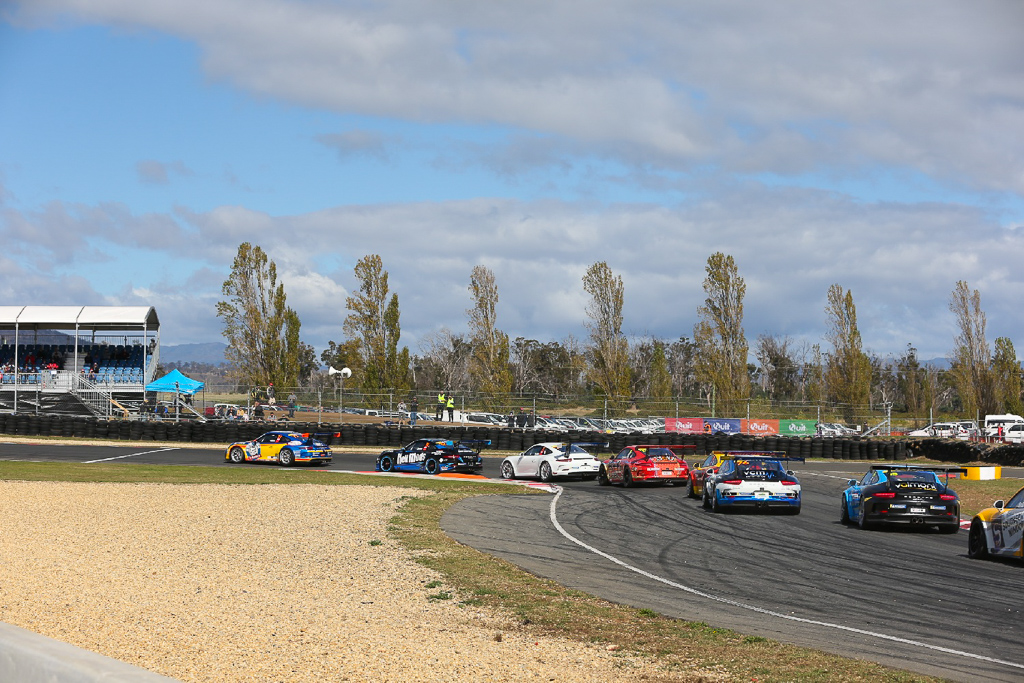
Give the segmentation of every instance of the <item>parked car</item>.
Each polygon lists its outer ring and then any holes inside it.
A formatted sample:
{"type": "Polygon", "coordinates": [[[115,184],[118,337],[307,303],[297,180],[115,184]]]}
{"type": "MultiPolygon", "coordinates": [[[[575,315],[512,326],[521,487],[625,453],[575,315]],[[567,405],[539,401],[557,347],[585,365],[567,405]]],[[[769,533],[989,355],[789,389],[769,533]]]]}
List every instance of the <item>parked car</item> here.
{"type": "Polygon", "coordinates": [[[607,443],[587,442],[547,442],[533,445],[518,455],[505,457],[500,466],[501,476],[505,479],[513,479],[521,477],[535,477],[545,482],[549,482],[556,478],[576,477],[586,480],[594,480],[598,475],[601,463],[584,448],[587,447],[596,448],[607,447],[607,443]]]}
{"type": "Polygon", "coordinates": [[[696,449],[693,445],[684,446],[634,445],[623,449],[614,457],[602,462],[597,478],[599,485],[621,484],[625,487],[630,487],[640,483],[650,483],[684,485],[689,486],[689,467],[682,454],[688,449],[696,449]]]}
{"type": "Polygon", "coordinates": [[[1024,417],[1013,414],[991,414],[985,416],[983,435],[989,437],[997,437],[1000,433],[1000,427],[1002,427],[1004,433],[1012,424],[1024,423],[1024,417]]]}
{"type": "Polygon", "coordinates": [[[962,430],[958,422],[941,422],[928,425],[927,427],[909,432],[907,436],[914,437],[953,438],[959,436],[962,430]]]}
{"type": "Polygon", "coordinates": [[[991,507],[981,511],[973,517],[968,537],[968,557],[979,559],[994,556],[1024,558],[1024,487],[1006,502],[998,499],[991,507]]]}
{"type": "Polygon", "coordinates": [[[277,463],[283,466],[290,466],[307,463],[318,464],[329,464],[332,460],[332,450],[313,435],[289,431],[270,431],[250,441],[232,443],[226,449],[225,460],[236,464],[260,461],[277,463]]]}
{"type": "Polygon", "coordinates": [[[943,533],[957,533],[960,522],[960,502],[957,493],[947,486],[950,473],[966,473],[965,469],[953,467],[933,468],[917,466],[884,464],[872,466],[860,480],[850,479],[841,496],[840,521],[845,524],[856,523],[863,529],[885,524],[907,524],[938,527],[943,533]]]}
{"type": "Polygon", "coordinates": [[[791,470],[787,470],[783,463],[790,461],[803,461],[803,458],[786,457],[782,452],[772,456],[764,455],[755,456],[731,454],[726,455],[716,473],[707,476],[704,483],[702,499],[704,507],[714,512],[740,508],[769,510],[774,509],[797,515],[801,510],[801,488],[799,480],[791,470]]]}

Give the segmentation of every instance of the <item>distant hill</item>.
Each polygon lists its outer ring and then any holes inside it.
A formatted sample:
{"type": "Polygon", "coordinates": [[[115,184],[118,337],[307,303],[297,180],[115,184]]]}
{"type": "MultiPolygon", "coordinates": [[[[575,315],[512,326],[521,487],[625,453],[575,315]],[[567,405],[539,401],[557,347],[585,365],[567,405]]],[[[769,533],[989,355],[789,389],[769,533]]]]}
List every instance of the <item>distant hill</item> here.
{"type": "Polygon", "coordinates": [[[172,363],[176,364],[191,363],[202,363],[214,365],[219,365],[226,362],[225,355],[226,344],[219,342],[197,343],[174,345],[161,345],[160,354],[161,363],[172,363]]]}
{"type": "Polygon", "coordinates": [[[927,360],[923,360],[919,361],[921,366],[931,366],[941,370],[948,370],[950,366],[950,362],[948,358],[944,357],[940,357],[927,360]]]}

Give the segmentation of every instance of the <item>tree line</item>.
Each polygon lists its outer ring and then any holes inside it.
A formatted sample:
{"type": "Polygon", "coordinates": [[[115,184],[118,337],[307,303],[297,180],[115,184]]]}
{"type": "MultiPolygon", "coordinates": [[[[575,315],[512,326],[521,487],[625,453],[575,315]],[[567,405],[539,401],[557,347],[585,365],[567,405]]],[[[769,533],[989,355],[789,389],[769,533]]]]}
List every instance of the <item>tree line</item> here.
{"type": "Polygon", "coordinates": [[[603,401],[617,415],[641,401],[667,402],[683,397],[728,411],[752,400],[780,405],[821,406],[848,420],[864,409],[890,408],[896,413],[948,412],[968,417],[1000,412],[1021,413],[1021,368],[1011,340],[1001,336],[989,347],[979,292],[958,280],[948,302],[957,324],[947,370],[921,363],[912,343],[900,354],[881,356],[864,351],[852,292],[838,283],[829,286],[823,313],[827,329],[821,343],[797,342],[786,336],[762,334],[750,346],[742,326],[746,286],[733,257],[717,251],[706,260],[703,299],[691,337],[660,339],[645,335],[627,337],[622,328],[625,294],[623,280],[603,261],[589,266],[580,283],[588,296],[584,337],[546,341],[511,335],[501,329],[497,317],[499,290],[492,270],[480,264],[472,268],[467,285],[471,300],[465,333],[442,327],[425,335],[416,354],[399,345],[401,334],[399,295],[390,290],[388,273],[379,254],[365,255],[353,268],[358,287],[346,298],[342,337],[320,352],[300,340],[300,316],[290,307],[275,264],[259,246],[241,243],[216,308],[227,344],[226,356],[233,379],[242,385],[323,388],[333,383],[324,366],[353,370],[346,387],[367,394],[391,394],[401,397],[440,389],[479,396],[481,407],[496,409],[500,397],[539,395],[554,397],[586,396],[603,401]]]}

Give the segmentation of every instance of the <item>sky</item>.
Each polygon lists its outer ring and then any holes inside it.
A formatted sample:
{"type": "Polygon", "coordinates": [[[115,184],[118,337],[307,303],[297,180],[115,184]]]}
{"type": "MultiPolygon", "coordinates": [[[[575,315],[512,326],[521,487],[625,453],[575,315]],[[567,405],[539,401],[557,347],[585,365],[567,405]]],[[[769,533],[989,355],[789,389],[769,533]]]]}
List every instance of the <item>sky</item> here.
{"type": "Polygon", "coordinates": [[[352,268],[366,254],[380,254],[401,307],[402,343],[418,354],[425,337],[442,328],[465,333],[472,267],[483,264],[493,272],[499,292],[498,326],[511,336],[545,341],[587,337],[583,274],[601,260],[625,283],[624,332],[631,337],[692,338],[709,255],[731,254],[746,285],[744,328],[752,347],[758,335],[788,337],[798,344],[824,343],[826,293],[834,282],[853,294],[865,350],[884,356],[915,346],[922,358],[946,356],[958,331],[948,303],[958,279],[980,292],[989,342],[1002,335],[1024,346],[1024,24],[1024,4],[1016,0],[897,0],[858,2],[719,0],[610,0],[522,2],[286,0],[7,0],[0,3],[0,300],[7,305],[150,305],[159,313],[163,345],[224,341],[215,307],[239,244],[249,241],[267,252],[302,323],[302,339],[319,350],[341,339],[346,297],[359,286],[352,268]]]}

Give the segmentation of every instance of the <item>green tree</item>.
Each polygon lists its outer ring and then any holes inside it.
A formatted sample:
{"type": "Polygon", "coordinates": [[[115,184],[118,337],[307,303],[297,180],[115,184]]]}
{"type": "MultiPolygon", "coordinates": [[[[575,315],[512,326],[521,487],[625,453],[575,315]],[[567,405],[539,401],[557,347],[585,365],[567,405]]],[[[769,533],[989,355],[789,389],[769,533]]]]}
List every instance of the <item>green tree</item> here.
{"type": "Polygon", "coordinates": [[[866,407],[869,402],[872,376],[872,367],[869,357],[863,352],[861,337],[857,324],[856,309],[851,290],[845,290],[838,284],[833,284],[828,291],[825,311],[827,318],[826,340],[832,345],[833,349],[826,359],[824,378],[828,399],[838,404],[846,421],[852,421],[856,407],[866,407]]]}
{"type": "Polygon", "coordinates": [[[992,372],[998,401],[1005,412],[1013,414],[1020,414],[1022,409],[1021,394],[1022,390],[1021,377],[1021,365],[1017,358],[1013,343],[1008,337],[998,337],[994,343],[995,351],[992,363],[992,372]]]}
{"type": "Polygon", "coordinates": [[[273,383],[278,386],[293,386],[297,384],[301,371],[300,321],[298,315],[286,305],[286,296],[283,283],[278,283],[276,265],[261,248],[246,242],[239,246],[229,277],[222,285],[222,293],[227,299],[216,304],[217,316],[223,320],[225,337],[228,345],[225,354],[237,379],[245,385],[264,386],[273,383]]]}
{"type": "Polygon", "coordinates": [[[978,290],[971,291],[965,281],[958,281],[951,296],[949,307],[956,319],[958,333],[954,339],[954,346],[951,356],[950,376],[954,387],[960,399],[962,414],[971,417],[996,412],[996,400],[991,369],[991,352],[986,340],[985,331],[987,322],[985,313],[982,309],[978,290]]]}
{"type": "Polygon", "coordinates": [[[606,262],[598,262],[589,267],[583,279],[584,290],[592,297],[586,311],[590,321],[585,324],[590,333],[590,343],[587,348],[587,377],[609,399],[614,411],[620,410],[628,398],[630,377],[629,370],[628,343],[622,332],[624,293],[622,278],[614,275],[606,262]]]}
{"type": "Polygon", "coordinates": [[[346,298],[346,307],[350,312],[343,322],[343,331],[346,337],[358,341],[363,375],[357,382],[364,392],[371,393],[392,390],[402,393],[409,385],[410,354],[407,347],[398,350],[398,344],[401,333],[398,295],[393,293],[389,299],[388,274],[379,255],[370,254],[357,261],[354,271],[359,283],[358,292],[346,298]]]}
{"type": "Polygon", "coordinates": [[[700,319],[694,328],[694,342],[697,347],[697,374],[700,381],[713,389],[717,401],[734,409],[750,396],[750,380],[747,361],[748,347],[743,328],[743,302],[746,286],[732,257],[717,251],[708,258],[703,286],[706,296],[705,303],[696,310],[700,319]]]}
{"type": "MultiPolygon", "coordinates": [[[[469,372],[477,390],[487,396],[510,393],[513,381],[510,365],[510,348],[508,335],[496,327],[496,308],[499,298],[498,291],[492,271],[484,266],[478,265],[472,269],[469,287],[474,306],[467,310],[472,352],[469,365],[469,372]]],[[[493,402],[485,398],[485,404],[494,409],[493,402]]]]}
{"type": "Polygon", "coordinates": [[[908,343],[906,352],[896,360],[897,372],[897,379],[899,391],[907,411],[915,416],[922,414],[924,410],[931,406],[926,404],[929,399],[925,387],[927,376],[927,370],[922,368],[917,357],[917,349],[908,343]]]}

